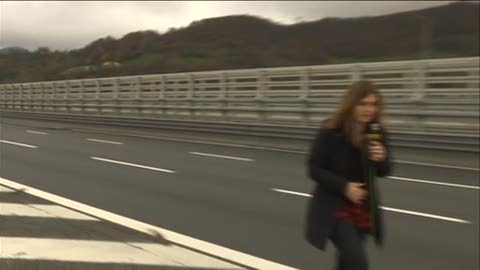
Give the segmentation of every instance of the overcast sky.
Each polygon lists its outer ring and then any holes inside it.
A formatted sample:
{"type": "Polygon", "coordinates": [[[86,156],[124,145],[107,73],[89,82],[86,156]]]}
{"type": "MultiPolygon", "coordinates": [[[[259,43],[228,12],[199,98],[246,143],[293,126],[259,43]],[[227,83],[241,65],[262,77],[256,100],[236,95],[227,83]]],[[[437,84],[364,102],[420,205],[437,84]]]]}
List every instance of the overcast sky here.
{"type": "Polygon", "coordinates": [[[0,3],[0,47],[20,46],[32,50],[42,46],[46,46],[55,50],[66,50],[80,48],[99,38],[109,36],[120,38],[130,32],[145,30],[153,30],[163,33],[171,27],[182,27],[187,26],[193,21],[209,18],[237,14],[246,14],[264,17],[279,23],[289,24],[301,21],[312,21],[327,17],[347,17],[372,16],[419,9],[447,4],[455,1],[179,1],[136,2],[130,1],[87,1],[83,2],[69,1],[2,1],[0,3]]]}

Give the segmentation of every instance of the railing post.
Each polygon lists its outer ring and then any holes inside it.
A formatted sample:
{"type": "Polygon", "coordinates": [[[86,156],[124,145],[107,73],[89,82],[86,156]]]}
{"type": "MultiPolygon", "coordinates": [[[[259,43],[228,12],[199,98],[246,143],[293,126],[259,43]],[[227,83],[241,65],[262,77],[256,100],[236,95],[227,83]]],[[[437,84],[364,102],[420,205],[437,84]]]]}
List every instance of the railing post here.
{"type": "Polygon", "coordinates": [[[119,79],[117,78],[116,77],[113,81],[113,97],[114,99],[118,99],[119,97],[119,79]]]}
{"type": "Polygon", "coordinates": [[[98,113],[102,112],[101,111],[102,102],[101,95],[101,84],[100,79],[96,79],[95,82],[96,91],[95,92],[95,97],[97,105],[96,108],[98,113]]]}
{"type": "Polygon", "coordinates": [[[46,100],[45,95],[45,91],[44,84],[41,82],[39,83],[40,87],[40,97],[41,103],[40,107],[42,111],[45,111],[45,102],[46,100]]]}
{"type": "Polygon", "coordinates": [[[160,89],[158,98],[160,102],[162,116],[165,116],[167,111],[166,107],[167,103],[165,96],[166,88],[166,84],[165,75],[161,75],[160,78],[160,89]]]}
{"type": "Polygon", "coordinates": [[[141,113],[140,105],[141,106],[143,102],[141,99],[142,87],[142,77],[138,76],[140,77],[136,77],[136,82],[135,92],[134,92],[131,104],[135,106],[135,107],[131,108],[134,110],[132,114],[140,115],[141,113]]]}
{"type": "Polygon", "coordinates": [[[28,106],[28,91],[25,87],[25,86],[22,82],[21,87],[22,91],[22,95],[23,95],[21,99],[21,107],[22,111],[25,111],[28,106]]]}
{"type": "Polygon", "coordinates": [[[67,96],[68,98],[68,92],[66,87],[64,87],[64,92],[61,99],[62,100],[62,104],[64,104],[65,110],[67,113],[69,110],[68,101],[67,96]]]}
{"type": "Polygon", "coordinates": [[[308,101],[309,91],[309,86],[310,86],[309,82],[310,68],[306,68],[301,70],[300,83],[300,90],[301,90],[299,98],[301,108],[302,112],[301,111],[302,122],[304,122],[307,126],[310,122],[309,105],[308,101]]]}
{"type": "MultiPolygon", "coordinates": [[[[479,79],[480,73],[478,69],[476,70],[470,70],[468,73],[468,77],[474,77],[469,79],[468,88],[471,89],[476,89],[478,92],[479,84],[479,79]]],[[[478,63],[478,61],[472,61],[473,65],[470,66],[474,67],[479,68],[478,63]]]]}
{"type": "Polygon", "coordinates": [[[83,80],[81,81],[80,82],[80,95],[82,98],[80,102],[81,110],[83,114],[86,110],[87,101],[87,97],[85,85],[83,80]]]}
{"type": "MultiPolygon", "coordinates": [[[[0,108],[6,108],[4,107],[6,102],[5,99],[5,91],[3,85],[0,89],[0,108]]],[[[1,118],[1,114],[0,116],[1,118]]]]}
{"type": "Polygon", "coordinates": [[[196,113],[195,109],[194,108],[195,103],[193,99],[194,88],[195,80],[194,73],[189,73],[188,75],[187,102],[188,106],[189,106],[188,110],[190,118],[191,119],[195,119],[196,117],[195,113],[196,113]]]}
{"type": "Polygon", "coordinates": [[[354,82],[360,80],[362,77],[362,66],[359,64],[353,64],[351,68],[351,81],[354,82]]]}
{"type": "Polygon", "coordinates": [[[58,102],[59,104],[57,94],[56,83],[54,82],[49,83],[51,84],[52,91],[53,95],[53,108],[54,112],[57,112],[58,110],[58,102]]]}
{"type": "Polygon", "coordinates": [[[264,105],[265,101],[264,99],[266,88],[266,71],[264,70],[260,70],[258,74],[257,85],[257,89],[256,98],[258,114],[259,122],[265,122],[266,120],[265,103],[264,105]]]}
{"type": "Polygon", "coordinates": [[[424,100],[426,91],[425,86],[426,88],[426,62],[421,61],[414,64],[414,68],[416,76],[415,77],[415,91],[412,97],[412,101],[414,105],[414,110],[417,115],[415,125],[419,129],[425,129],[425,125],[424,121],[425,117],[423,116],[424,104],[424,100]]]}
{"type": "Polygon", "coordinates": [[[227,77],[225,72],[222,72],[220,75],[220,90],[219,94],[218,99],[220,103],[220,114],[223,121],[227,120],[227,115],[228,117],[227,110],[228,104],[226,92],[227,92],[227,77]]]}
{"type": "Polygon", "coordinates": [[[119,115],[118,114],[120,110],[119,105],[120,107],[119,92],[119,79],[117,78],[116,77],[113,81],[113,101],[114,101],[112,105],[112,114],[117,115],[119,115]]]}
{"type": "Polygon", "coordinates": [[[20,97],[18,101],[19,109],[21,111],[23,111],[24,108],[23,104],[25,99],[23,91],[23,85],[21,82],[19,85],[18,83],[19,91],[19,97],[20,97]]]}
{"type": "Polygon", "coordinates": [[[140,97],[142,90],[142,77],[137,77],[136,80],[136,85],[135,89],[134,98],[135,100],[139,100],[140,98],[140,97]]]}
{"type": "MultiPolygon", "coordinates": [[[[69,81],[65,81],[65,96],[64,96],[66,107],[66,111],[72,111],[72,109],[70,105],[74,102],[70,102],[71,92],[70,94],[71,86],[69,81]]],[[[81,85],[83,82],[84,81],[81,81],[81,85]]],[[[82,99],[83,101],[83,96],[82,99]]]]}
{"type": "Polygon", "coordinates": [[[166,84],[165,80],[165,76],[163,75],[161,75],[160,78],[160,89],[158,98],[162,100],[166,99],[165,98],[166,84]]]}

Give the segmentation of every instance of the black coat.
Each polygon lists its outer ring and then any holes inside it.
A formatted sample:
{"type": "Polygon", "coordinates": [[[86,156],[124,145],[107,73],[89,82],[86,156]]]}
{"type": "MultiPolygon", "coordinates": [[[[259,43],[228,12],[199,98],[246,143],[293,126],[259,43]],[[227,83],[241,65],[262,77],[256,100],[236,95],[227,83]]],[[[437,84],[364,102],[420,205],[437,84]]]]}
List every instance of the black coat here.
{"type": "MultiPolygon", "coordinates": [[[[335,221],[334,215],[343,200],[348,200],[344,194],[345,187],[348,181],[359,182],[365,182],[366,178],[367,168],[366,170],[367,154],[366,147],[359,149],[353,146],[341,130],[335,130],[323,127],[319,131],[313,143],[307,163],[309,177],[316,183],[314,190],[307,209],[306,232],[306,238],[308,242],[319,249],[324,250],[329,236],[335,221]]],[[[389,146],[387,134],[384,132],[381,140],[387,151],[387,156],[384,162],[373,162],[373,166],[377,167],[377,176],[384,176],[390,173],[391,167],[391,150],[389,146]]],[[[382,223],[382,215],[378,207],[380,199],[377,192],[374,223],[377,229],[374,236],[377,243],[381,245],[383,241],[384,235],[382,223]]]]}

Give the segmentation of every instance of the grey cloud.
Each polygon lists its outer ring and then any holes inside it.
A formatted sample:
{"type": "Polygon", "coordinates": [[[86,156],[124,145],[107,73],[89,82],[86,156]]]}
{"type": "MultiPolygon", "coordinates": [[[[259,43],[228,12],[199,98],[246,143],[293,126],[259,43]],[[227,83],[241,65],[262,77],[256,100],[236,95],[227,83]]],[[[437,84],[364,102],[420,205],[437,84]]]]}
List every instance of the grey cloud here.
{"type": "Polygon", "coordinates": [[[124,2],[126,7],[134,9],[140,12],[150,13],[156,15],[156,16],[166,14],[172,15],[173,14],[180,14],[188,10],[188,2],[165,1],[161,3],[152,1],[146,2],[133,2],[135,3],[124,2]]]}
{"type": "Polygon", "coordinates": [[[107,36],[121,37],[129,32],[149,29],[162,30],[172,16],[178,17],[188,7],[186,2],[177,3],[171,2],[162,3],[128,2],[57,2],[37,3],[20,2],[16,3],[2,3],[0,46],[22,46],[30,49],[34,49],[40,46],[48,46],[55,49],[78,48],[83,46],[96,39],[107,36]],[[149,18],[155,18],[159,24],[152,23],[148,25],[149,18]],[[166,18],[163,24],[161,17],[166,18]]]}
{"type": "Polygon", "coordinates": [[[302,18],[307,21],[316,20],[327,17],[348,17],[371,16],[419,9],[448,4],[456,1],[280,1],[276,2],[268,1],[263,1],[241,2],[232,1],[230,2],[217,3],[221,11],[236,10],[260,15],[265,14],[269,17],[288,23],[292,23],[294,18],[302,18]]]}

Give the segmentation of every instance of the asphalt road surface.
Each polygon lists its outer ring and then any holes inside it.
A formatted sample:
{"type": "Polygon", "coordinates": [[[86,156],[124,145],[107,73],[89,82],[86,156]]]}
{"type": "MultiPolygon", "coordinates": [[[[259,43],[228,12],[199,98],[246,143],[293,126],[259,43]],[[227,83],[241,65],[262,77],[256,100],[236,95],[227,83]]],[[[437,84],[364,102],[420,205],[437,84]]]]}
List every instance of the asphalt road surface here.
{"type": "MultiPolygon", "coordinates": [[[[76,201],[225,247],[300,269],[331,269],[334,260],[333,245],[324,252],[320,252],[307,244],[303,236],[305,210],[313,184],[306,175],[304,154],[214,145],[193,142],[184,142],[82,132],[77,132],[67,129],[43,128],[42,124],[9,119],[1,124],[0,151],[0,176],[76,201]]],[[[377,249],[369,238],[367,245],[371,269],[401,270],[406,269],[479,269],[479,170],[472,168],[455,168],[417,164],[396,163],[392,176],[380,179],[380,189],[386,222],[387,239],[385,249],[377,249]]]]}

